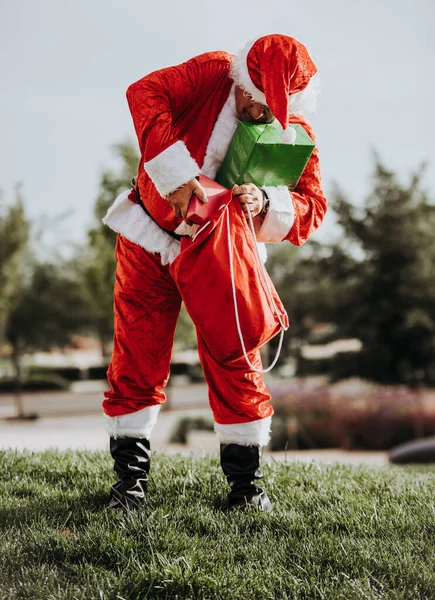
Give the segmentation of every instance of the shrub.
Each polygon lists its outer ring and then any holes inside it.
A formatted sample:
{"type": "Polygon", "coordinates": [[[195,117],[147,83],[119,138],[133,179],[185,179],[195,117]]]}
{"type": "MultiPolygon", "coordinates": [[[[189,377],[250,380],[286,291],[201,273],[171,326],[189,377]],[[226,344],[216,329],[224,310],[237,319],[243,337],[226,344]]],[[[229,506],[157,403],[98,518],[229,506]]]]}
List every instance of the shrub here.
{"type": "Polygon", "coordinates": [[[190,431],[194,430],[213,431],[215,426],[211,420],[203,417],[182,417],[176,424],[173,429],[169,438],[169,443],[187,444],[188,435],[190,431]]]}
{"type": "Polygon", "coordinates": [[[295,383],[277,390],[274,395],[275,416],[272,422],[272,432],[270,446],[272,450],[322,448],[339,447],[349,449],[376,450],[388,450],[397,445],[416,438],[435,434],[435,416],[422,413],[419,391],[403,387],[374,388],[369,392],[351,396],[334,397],[328,388],[308,390],[295,383]]]}
{"type": "MultiPolygon", "coordinates": [[[[58,375],[51,373],[47,373],[45,374],[33,374],[28,376],[23,382],[21,387],[22,391],[53,391],[58,390],[67,391],[70,386],[70,381],[58,375]]],[[[0,380],[0,393],[12,393],[16,391],[16,381],[12,378],[5,378],[0,380]]]]}
{"type": "Polygon", "coordinates": [[[200,364],[196,363],[189,366],[188,374],[189,374],[190,381],[193,383],[201,383],[205,381],[203,370],[200,364]]]}
{"type": "Polygon", "coordinates": [[[28,368],[28,372],[29,376],[38,375],[51,377],[52,374],[62,377],[62,378],[71,382],[74,381],[78,381],[82,379],[82,371],[80,368],[71,366],[69,367],[59,367],[55,366],[49,367],[36,366],[36,365],[28,368]]]}
{"type": "Polygon", "coordinates": [[[103,380],[107,378],[107,374],[108,366],[110,365],[101,365],[99,366],[89,367],[88,372],[88,378],[91,380],[103,380]]]}

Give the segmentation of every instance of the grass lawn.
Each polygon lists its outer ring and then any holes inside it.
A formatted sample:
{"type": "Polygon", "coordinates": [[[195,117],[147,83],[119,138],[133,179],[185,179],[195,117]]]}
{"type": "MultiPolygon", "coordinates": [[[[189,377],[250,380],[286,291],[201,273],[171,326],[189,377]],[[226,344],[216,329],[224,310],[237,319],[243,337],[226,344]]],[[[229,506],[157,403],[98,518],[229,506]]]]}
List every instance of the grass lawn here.
{"type": "Polygon", "coordinates": [[[106,509],[107,493],[114,476],[108,455],[88,452],[0,453],[0,599],[137,599],[141,598],[256,599],[395,599],[435,599],[435,468],[372,468],[295,463],[271,464],[264,467],[269,495],[276,508],[272,515],[253,512],[228,513],[223,510],[226,487],[217,459],[160,455],[154,456],[147,508],[135,513],[114,513],[106,509]]]}

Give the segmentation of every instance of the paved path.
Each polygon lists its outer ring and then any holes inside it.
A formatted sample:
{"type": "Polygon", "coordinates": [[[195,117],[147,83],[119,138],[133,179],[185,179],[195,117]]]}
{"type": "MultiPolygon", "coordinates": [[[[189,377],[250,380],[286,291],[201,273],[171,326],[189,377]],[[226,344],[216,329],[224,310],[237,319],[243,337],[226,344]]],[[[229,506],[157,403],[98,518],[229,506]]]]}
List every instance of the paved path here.
{"type": "MultiPolygon", "coordinates": [[[[0,420],[0,448],[37,451],[55,448],[62,450],[73,449],[103,450],[108,452],[108,438],[105,431],[101,414],[87,414],[89,415],[71,416],[43,417],[33,421],[0,420]]],[[[213,432],[194,431],[190,434],[188,446],[168,444],[169,437],[174,426],[182,416],[211,416],[209,409],[191,409],[161,412],[151,439],[153,450],[169,452],[218,454],[219,446],[217,438],[213,432]]],[[[357,465],[364,464],[375,466],[383,466],[388,464],[387,454],[383,452],[348,452],[340,450],[307,450],[269,453],[265,452],[265,460],[316,462],[324,464],[345,463],[357,465]]]]}
{"type": "MultiPolygon", "coordinates": [[[[106,382],[95,381],[93,382],[76,382],[73,386],[73,391],[65,392],[51,392],[23,393],[22,398],[25,413],[36,413],[41,417],[88,415],[92,414],[101,415],[101,405],[103,398],[103,393],[107,386],[106,382]]],[[[167,408],[177,409],[186,408],[203,408],[208,407],[208,393],[206,384],[198,384],[182,385],[167,388],[167,408]]],[[[16,412],[14,404],[14,396],[10,394],[0,394],[0,419],[14,416],[16,412]]]]}
{"type": "MultiPolygon", "coordinates": [[[[102,415],[93,415],[46,417],[34,420],[0,420],[0,448],[9,448],[26,449],[37,451],[55,448],[62,450],[73,449],[108,450],[108,437],[104,427],[102,415]]],[[[152,444],[154,449],[158,450],[167,449],[168,441],[173,428],[181,417],[189,415],[196,416],[210,416],[210,411],[206,409],[188,409],[180,411],[161,412],[152,436],[152,444]]],[[[212,439],[217,451],[217,444],[214,433],[211,432],[209,440],[204,444],[200,442],[198,450],[212,451],[215,449],[209,447],[212,439]]],[[[183,445],[171,445],[173,450],[186,451],[192,450],[183,445]]]]}

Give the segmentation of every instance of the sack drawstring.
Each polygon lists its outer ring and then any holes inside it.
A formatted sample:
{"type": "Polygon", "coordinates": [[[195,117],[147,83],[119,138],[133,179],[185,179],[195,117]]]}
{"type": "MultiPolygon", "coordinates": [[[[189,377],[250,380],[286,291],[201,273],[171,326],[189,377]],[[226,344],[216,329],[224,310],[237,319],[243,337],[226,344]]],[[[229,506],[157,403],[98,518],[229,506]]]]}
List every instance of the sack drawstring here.
{"type": "Polygon", "coordinates": [[[250,361],[246,349],[241,328],[237,303],[234,272],[232,250],[230,231],[230,220],[228,207],[225,208],[226,212],[227,237],[228,241],[229,258],[230,272],[232,288],[234,309],[237,329],[243,352],[244,357],[249,367],[255,372],[264,374],[270,372],[275,365],[280,355],[283,341],[284,333],[288,328],[283,321],[284,313],[281,313],[276,305],[269,283],[266,269],[259,255],[255,232],[250,207],[247,205],[249,219],[249,223],[255,246],[257,259],[260,270],[262,276],[275,314],[281,327],[280,337],[277,351],[271,365],[266,369],[257,369],[250,361]]]}

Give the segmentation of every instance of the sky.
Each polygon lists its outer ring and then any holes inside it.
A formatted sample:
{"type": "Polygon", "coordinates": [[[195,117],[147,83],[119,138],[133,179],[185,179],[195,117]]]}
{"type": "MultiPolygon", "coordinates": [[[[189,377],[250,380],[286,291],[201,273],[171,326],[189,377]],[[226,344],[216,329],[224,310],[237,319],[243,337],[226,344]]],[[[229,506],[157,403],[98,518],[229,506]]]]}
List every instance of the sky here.
{"type": "MultiPolygon", "coordinates": [[[[15,183],[21,183],[26,208],[32,219],[50,224],[57,214],[69,213],[62,223],[49,225],[58,230],[58,245],[82,242],[93,221],[92,212],[102,170],[116,165],[112,145],[129,139],[136,140],[125,96],[126,87],[151,71],[182,62],[197,54],[217,49],[236,53],[248,41],[272,32],[294,36],[307,46],[318,68],[322,89],[317,113],[310,119],[316,133],[326,195],[336,181],[354,203],[360,203],[369,190],[375,149],[387,167],[397,172],[404,183],[422,162],[428,162],[424,183],[435,201],[435,35],[435,2],[431,0],[367,0],[357,3],[346,0],[261,0],[183,0],[109,0],[0,0],[0,188],[5,202],[13,202],[15,183]]],[[[329,213],[318,237],[326,242],[333,234],[333,217],[329,213]]]]}

